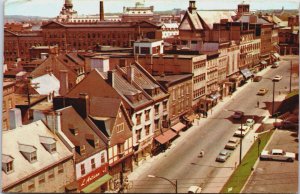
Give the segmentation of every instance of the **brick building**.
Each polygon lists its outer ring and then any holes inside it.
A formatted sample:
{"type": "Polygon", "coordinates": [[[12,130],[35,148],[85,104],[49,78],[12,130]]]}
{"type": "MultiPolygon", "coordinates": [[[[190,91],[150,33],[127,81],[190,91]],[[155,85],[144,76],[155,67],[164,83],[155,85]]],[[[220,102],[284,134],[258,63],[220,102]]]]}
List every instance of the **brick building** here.
{"type": "Polygon", "coordinates": [[[3,92],[2,113],[2,130],[5,131],[10,129],[10,111],[11,109],[15,108],[15,98],[14,94],[15,90],[15,84],[16,83],[12,82],[3,81],[3,92]]]}

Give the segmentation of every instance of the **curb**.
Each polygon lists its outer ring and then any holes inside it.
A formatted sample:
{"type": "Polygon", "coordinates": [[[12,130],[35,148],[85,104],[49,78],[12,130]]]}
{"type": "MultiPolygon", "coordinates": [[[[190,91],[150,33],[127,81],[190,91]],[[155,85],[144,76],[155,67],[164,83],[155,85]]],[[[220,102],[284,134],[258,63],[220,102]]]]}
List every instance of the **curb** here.
{"type": "MultiPolygon", "coordinates": [[[[243,187],[240,191],[240,193],[243,193],[244,190],[251,178],[254,172],[255,171],[258,164],[260,160],[258,159],[260,158],[258,158],[253,166],[253,169],[248,178],[243,187]]],[[[269,140],[265,146],[266,147],[268,146],[273,138],[274,135],[277,129],[275,129],[273,134],[271,136],[269,140]]],[[[272,130],[271,128],[270,130],[272,130]]]]}

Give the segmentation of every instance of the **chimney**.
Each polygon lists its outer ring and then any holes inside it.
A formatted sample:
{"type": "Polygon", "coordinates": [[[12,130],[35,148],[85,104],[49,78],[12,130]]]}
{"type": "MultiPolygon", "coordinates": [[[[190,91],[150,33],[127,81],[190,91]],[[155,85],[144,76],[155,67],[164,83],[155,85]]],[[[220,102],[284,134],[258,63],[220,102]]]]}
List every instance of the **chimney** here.
{"type": "Polygon", "coordinates": [[[115,75],[114,74],[115,72],[111,70],[110,69],[107,73],[107,80],[110,85],[114,88],[114,77],[115,75]]]}
{"type": "Polygon", "coordinates": [[[196,9],[195,1],[189,1],[189,5],[188,10],[190,13],[195,13],[197,8],[196,9]]]}
{"type": "Polygon", "coordinates": [[[55,129],[56,131],[61,132],[61,114],[63,113],[59,112],[55,112],[55,129]]]}
{"type": "Polygon", "coordinates": [[[99,12],[100,16],[100,21],[104,21],[104,5],[102,0],[100,0],[100,14],[99,12]]]}
{"type": "Polygon", "coordinates": [[[9,115],[10,129],[14,129],[18,127],[22,126],[22,121],[21,110],[18,108],[14,108],[9,110],[9,115]]]}
{"type": "Polygon", "coordinates": [[[77,106],[74,106],[76,110],[76,107],[80,108],[79,109],[77,112],[84,118],[87,118],[89,114],[90,110],[90,102],[89,97],[87,93],[80,93],[79,96],[79,104],[77,104],[77,106]]]}
{"type": "Polygon", "coordinates": [[[134,69],[133,65],[129,65],[127,68],[127,79],[131,84],[134,79],[134,69]]]}
{"type": "Polygon", "coordinates": [[[68,71],[66,70],[60,70],[60,91],[59,89],[60,95],[65,95],[68,91],[68,71]]]}

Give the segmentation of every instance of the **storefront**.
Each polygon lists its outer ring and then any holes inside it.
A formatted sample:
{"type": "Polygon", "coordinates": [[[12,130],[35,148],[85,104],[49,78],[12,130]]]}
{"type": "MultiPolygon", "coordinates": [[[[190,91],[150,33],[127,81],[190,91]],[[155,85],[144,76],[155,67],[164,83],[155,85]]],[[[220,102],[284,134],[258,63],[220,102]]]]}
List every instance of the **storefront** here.
{"type": "Polygon", "coordinates": [[[246,68],[242,70],[241,71],[242,75],[244,76],[245,80],[247,80],[252,77],[254,76],[252,72],[247,68],[246,68]]]}
{"type": "Polygon", "coordinates": [[[108,183],[112,178],[112,177],[108,172],[108,164],[105,164],[86,175],[75,181],[66,186],[66,192],[74,192],[93,193],[100,193],[108,190],[108,183]]]}
{"type": "Polygon", "coordinates": [[[173,140],[178,134],[174,132],[170,129],[169,129],[166,131],[154,138],[154,145],[153,154],[157,154],[164,151],[165,150],[171,145],[171,140],[173,140]]]}
{"type": "Polygon", "coordinates": [[[142,140],[138,145],[134,147],[135,150],[133,160],[134,158],[134,167],[137,166],[141,165],[144,160],[146,160],[146,158],[151,156],[152,152],[152,146],[153,136],[151,136],[146,139],[142,140]]]}
{"type": "Polygon", "coordinates": [[[259,63],[261,64],[260,69],[261,70],[265,68],[266,68],[267,64],[268,65],[267,61],[263,60],[259,63]]]}

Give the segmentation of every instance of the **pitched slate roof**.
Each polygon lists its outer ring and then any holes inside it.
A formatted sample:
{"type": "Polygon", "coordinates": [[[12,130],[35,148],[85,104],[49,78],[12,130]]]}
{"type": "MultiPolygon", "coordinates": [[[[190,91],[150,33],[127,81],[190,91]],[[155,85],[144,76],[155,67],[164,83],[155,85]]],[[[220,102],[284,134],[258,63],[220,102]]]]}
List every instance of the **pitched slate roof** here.
{"type": "Polygon", "coordinates": [[[72,158],[73,154],[56,135],[52,133],[42,121],[37,121],[30,124],[22,126],[12,130],[2,132],[3,139],[2,144],[2,153],[9,156],[13,158],[13,162],[14,170],[12,173],[8,174],[2,171],[2,190],[17,182],[23,180],[27,179],[42,169],[46,169],[54,164],[67,158],[72,158]],[[52,153],[49,153],[42,144],[40,140],[40,136],[52,138],[56,139],[56,152],[52,153]],[[28,151],[36,150],[37,158],[37,162],[31,163],[21,154],[19,146],[21,145],[21,149],[29,149],[28,151]]]}
{"type": "Polygon", "coordinates": [[[199,10],[201,11],[197,11],[197,12],[209,27],[211,29],[213,28],[213,24],[216,23],[220,23],[220,20],[223,19],[228,19],[228,22],[232,22],[233,21],[232,17],[236,14],[235,11],[231,10],[199,10]]]}
{"type": "Polygon", "coordinates": [[[191,13],[188,11],[187,10],[179,26],[179,29],[182,30],[209,30],[209,27],[203,19],[197,12],[191,13]]]}
{"type": "Polygon", "coordinates": [[[85,145],[85,152],[87,152],[83,155],[79,153],[76,150],[75,155],[75,162],[79,162],[101,151],[102,150],[106,149],[106,145],[105,144],[102,140],[84,120],[78,114],[72,106],[70,106],[56,111],[61,113],[61,129],[62,131],[72,143],[76,146],[80,146],[85,145]],[[88,138],[90,138],[92,137],[99,140],[99,146],[97,149],[88,142],[88,138]],[[78,130],[78,135],[74,135],[71,131],[70,129],[72,129],[75,128],[78,130]]]}

